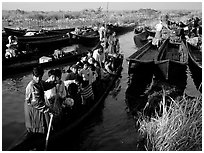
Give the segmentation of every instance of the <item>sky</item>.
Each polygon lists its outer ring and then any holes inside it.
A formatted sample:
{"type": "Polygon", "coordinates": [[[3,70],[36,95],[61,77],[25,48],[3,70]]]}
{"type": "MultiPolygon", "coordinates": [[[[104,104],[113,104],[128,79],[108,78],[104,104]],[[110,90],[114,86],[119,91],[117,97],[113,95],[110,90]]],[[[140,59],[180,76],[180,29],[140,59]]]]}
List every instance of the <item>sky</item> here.
{"type": "Polygon", "coordinates": [[[13,0],[9,2],[8,1],[2,1],[2,10],[13,10],[20,9],[26,11],[60,11],[58,10],[66,11],[70,10],[71,11],[79,11],[85,9],[96,9],[100,7],[102,7],[104,11],[105,10],[116,10],[137,10],[141,8],[150,8],[159,10],[178,9],[185,9],[189,10],[196,9],[202,10],[202,2],[200,1],[195,1],[197,2],[191,1],[182,1],[178,2],[174,1],[175,2],[167,1],[169,2],[163,1],[155,2],[149,1],[151,2],[144,1],[146,2],[136,1],[130,1],[126,0],[129,2],[121,1],[108,1],[98,2],[94,1],[84,2],[80,1],[76,2],[66,1],[58,1],[60,2],[54,1],[43,1],[45,2],[36,1],[28,2],[30,1],[24,2],[18,2],[13,0]]]}

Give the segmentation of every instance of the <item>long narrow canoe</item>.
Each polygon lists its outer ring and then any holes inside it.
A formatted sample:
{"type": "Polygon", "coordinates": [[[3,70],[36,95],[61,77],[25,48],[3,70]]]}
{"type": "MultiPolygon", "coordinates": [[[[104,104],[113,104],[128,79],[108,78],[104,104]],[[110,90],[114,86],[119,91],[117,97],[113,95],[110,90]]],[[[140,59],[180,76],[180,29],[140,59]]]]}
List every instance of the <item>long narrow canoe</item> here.
{"type": "Polygon", "coordinates": [[[146,29],[147,30],[140,32],[142,33],[135,34],[133,38],[134,40],[134,42],[137,48],[139,48],[146,44],[149,40],[147,39],[149,36],[154,37],[155,33],[156,32],[150,31],[146,29]]]}
{"type": "Polygon", "coordinates": [[[66,29],[55,29],[46,31],[49,33],[47,34],[65,34],[75,30],[75,28],[68,28],[66,29]]]}
{"type": "MultiPolygon", "coordinates": [[[[47,150],[53,150],[60,145],[62,144],[58,141],[63,140],[64,140],[63,137],[67,138],[66,134],[70,133],[75,130],[75,129],[81,125],[93,114],[103,101],[120,75],[121,74],[123,59],[123,55],[120,55],[119,60],[120,58],[120,63],[117,69],[117,71],[116,75],[111,75],[106,79],[108,80],[105,85],[107,87],[102,88],[98,88],[98,95],[95,100],[86,107],[86,109],[80,109],[77,116],[71,116],[74,118],[69,119],[69,117],[61,123],[58,124],[60,125],[63,123],[62,127],[55,131],[51,132],[50,136],[47,150]]],[[[25,134],[17,140],[10,146],[8,150],[15,151],[37,150],[44,150],[45,144],[45,135],[28,135],[25,131],[25,134]]],[[[70,144],[65,144],[68,145],[70,144]]]]}
{"type": "Polygon", "coordinates": [[[188,49],[189,60],[188,62],[189,68],[192,74],[192,77],[197,88],[198,89],[201,91],[201,87],[200,87],[202,80],[202,53],[201,49],[194,46],[193,46],[187,42],[186,41],[186,45],[188,49]]]}
{"type": "Polygon", "coordinates": [[[180,43],[171,43],[168,38],[163,45],[164,45],[161,49],[161,50],[155,62],[157,70],[156,72],[156,76],[160,79],[168,81],[172,81],[181,80],[186,81],[186,72],[188,61],[188,50],[184,42],[183,41],[180,43]]]}
{"type": "Polygon", "coordinates": [[[4,64],[1,64],[5,66],[9,65],[17,63],[15,62],[20,62],[20,61],[24,62],[25,61],[29,61],[29,60],[34,58],[37,57],[44,55],[48,53],[48,54],[52,52],[54,51],[52,50],[58,49],[63,47],[68,46],[72,44],[71,40],[69,36],[57,35],[59,36],[48,39],[35,41],[21,42],[18,43],[18,49],[20,52],[24,51],[28,52],[25,54],[21,53],[19,56],[8,59],[7,60],[4,56],[5,53],[3,53],[2,63],[4,64]]]}
{"type": "MultiPolygon", "coordinates": [[[[149,42],[140,48],[127,59],[129,62],[128,75],[129,73],[129,85],[134,88],[136,89],[138,87],[134,87],[135,82],[138,80],[144,80],[148,83],[150,83],[152,79],[155,69],[155,61],[158,57],[160,50],[163,48],[165,43],[163,43],[158,49],[156,46],[152,45],[152,41],[149,42]]],[[[140,92],[139,90],[138,92],[140,92]]]]}
{"type": "MultiPolygon", "coordinates": [[[[32,70],[32,68],[38,65],[39,65],[39,58],[42,57],[42,54],[34,54],[33,52],[32,56],[24,55],[22,55],[22,60],[16,61],[16,63],[11,64],[11,63],[6,65],[2,65],[3,78],[5,78],[9,76],[11,76],[22,73],[27,72],[32,70]],[[23,59],[24,56],[24,61],[23,59]],[[27,56],[29,57],[26,57],[27,56]]],[[[64,64],[76,61],[82,56],[83,56],[86,54],[87,54],[88,49],[94,50],[98,47],[98,43],[96,46],[92,47],[87,47],[87,49],[84,49],[86,47],[83,47],[83,49],[84,50],[80,49],[70,46],[66,52],[65,56],[62,57],[58,59],[54,59],[51,54],[46,55],[46,57],[48,57],[52,58],[52,60],[44,63],[41,63],[40,65],[45,68],[56,66],[60,64],[64,64]]]]}
{"type": "Polygon", "coordinates": [[[121,25],[117,26],[113,25],[107,25],[109,30],[112,31],[116,32],[117,35],[121,35],[128,32],[133,31],[135,27],[135,24],[131,24],[127,25],[121,25]]]}
{"type": "Polygon", "coordinates": [[[137,73],[138,69],[142,69],[146,71],[147,72],[149,72],[149,70],[153,70],[154,62],[156,59],[159,53],[159,51],[157,47],[153,45],[152,46],[152,41],[147,42],[145,45],[140,48],[134,53],[129,57],[126,59],[129,61],[129,65],[128,74],[135,73],[137,73]]]}
{"type": "Polygon", "coordinates": [[[26,33],[26,29],[20,30],[9,28],[4,27],[4,29],[7,35],[21,36],[25,35],[26,33]]]}
{"type": "Polygon", "coordinates": [[[31,71],[33,67],[40,65],[44,68],[46,68],[56,66],[60,64],[73,62],[78,60],[79,58],[80,57],[86,54],[86,52],[82,53],[77,53],[77,51],[68,53],[63,57],[59,59],[53,59],[50,55],[50,58],[52,58],[52,61],[47,62],[40,64],[39,63],[39,59],[37,59],[29,61],[24,62],[16,63],[12,65],[4,66],[3,65],[2,69],[3,74],[2,72],[3,77],[13,76],[14,75],[26,72],[31,71]]]}
{"type": "Polygon", "coordinates": [[[74,33],[70,33],[71,37],[71,39],[74,39],[75,40],[75,44],[76,43],[82,44],[82,45],[91,47],[96,45],[99,41],[99,33],[96,31],[92,31],[90,32],[85,33],[81,35],[79,35],[74,33]]]}
{"type": "Polygon", "coordinates": [[[18,41],[21,42],[37,41],[48,39],[57,37],[62,36],[67,34],[60,34],[56,33],[54,34],[45,34],[39,35],[41,34],[37,35],[39,34],[31,36],[24,36],[18,37],[18,41]]]}
{"type": "Polygon", "coordinates": [[[42,40],[34,41],[23,42],[19,44],[20,51],[21,50],[36,50],[40,51],[47,52],[49,53],[51,48],[51,50],[53,50],[58,49],[58,48],[67,46],[71,44],[71,38],[69,36],[65,35],[58,35],[58,36],[47,39],[42,40]]]}

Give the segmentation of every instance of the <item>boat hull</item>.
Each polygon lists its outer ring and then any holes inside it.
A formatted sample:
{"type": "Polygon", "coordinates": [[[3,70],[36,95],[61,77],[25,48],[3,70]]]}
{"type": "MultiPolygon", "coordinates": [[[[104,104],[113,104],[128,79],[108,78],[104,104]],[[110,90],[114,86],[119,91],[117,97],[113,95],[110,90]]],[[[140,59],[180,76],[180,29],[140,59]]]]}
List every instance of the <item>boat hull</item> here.
{"type": "Polygon", "coordinates": [[[4,29],[7,35],[20,36],[22,36],[26,34],[26,30],[18,30],[10,28],[8,28],[4,27],[4,29]]]}
{"type": "Polygon", "coordinates": [[[72,39],[74,43],[78,43],[88,47],[92,47],[96,45],[100,41],[99,38],[99,34],[97,32],[93,31],[94,32],[90,32],[88,33],[83,35],[79,35],[72,33],[70,33],[71,39],[72,39]]]}
{"type": "Polygon", "coordinates": [[[128,73],[129,75],[133,73],[137,73],[141,68],[142,71],[142,69],[146,71],[153,71],[154,66],[154,62],[156,59],[159,53],[159,50],[155,47],[157,46],[153,46],[151,41],[149,42],[139,49],[134,53],[127,59],[129,62],[128,73]]]}
{"type": "Polygon", "coordinates": [[[156,32],[153,32],[145,30],[145,31],[142,32],[138,34],[135,34],[133,38],[135,44],[137,48],[139,48],[146,44],[149,40],[147,38],[150,36],[154,37],[155,33],[156,32]]]}
{"type": "Polygon", "coordinates": [[[181,85],[185,85],[186,83],[187,76],[186,73],[188,61],[188,51],[183,41],[181,44],[171,44],[168,39],[165,45],[161,51],[160,52],[156,61],[155,62],[156,67],[155,70],[155,75],[157,79],[166,81],[174,84],[175,82],[176,84],[178,83],[181,85]],[[182,53],[182,57],[181,55],[182,53]]]}
{"type": "Polygon", "coordinates": [[[202,54],[201,50],[193,46],[188,43],[185,45],[187,45],[189,53],[189,61],[188,63],[190,71],[191,71],[192,77],[196,86],[196,88],[200,90],[201,92],[202,90],[200,86],[202,82],[202,54]]]}

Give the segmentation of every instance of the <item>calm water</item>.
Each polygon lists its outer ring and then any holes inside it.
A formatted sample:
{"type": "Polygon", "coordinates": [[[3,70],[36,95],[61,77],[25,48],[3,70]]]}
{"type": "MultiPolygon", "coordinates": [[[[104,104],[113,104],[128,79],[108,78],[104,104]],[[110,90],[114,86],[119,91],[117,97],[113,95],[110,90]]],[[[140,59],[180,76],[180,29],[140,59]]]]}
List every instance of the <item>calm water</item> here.
{"type": "MultiPolygon", "coordinates": [[[[61,150],[92,150],[103,151],[110,150],[108,151],[125,150],[129,151],[140,150],[137,147],[137,140],[138,135],[135,128],[135,123],[131,115],[127,113],[126,109],[125,96],[125,92],[127,88],[128,75],[127,73],[128,69],[128,65],[125,59],[123,65],[122,77],[118,80],[116,85],[114,89],[109,94],[105,100],[104,104],[97,112],[80,130],[71,137],[72,143],[68,145],[61,150]]],[[[28,83],[31,79],[31,74],[26,74],[14,78],[10,78],[2,81],[2,143],[3,151],[17,138],[23,133],[25,129],[24,122],[24,112],[23,108],[25,88],[28,83]]],[[[134,52],[136,48],[133,41],[133,31],[124,35],[119,38],[121,46],[121,49],[124,54],[126,58],[134,52]]],[[[192,81],[191,77],[188,77],[188,82],[186,90],[185,90],[187,94],[192,95],[200,94],[195,88],[192,81]]],[[[43,78],[46,79],[47,77],[47,70],[43,78]]],[[[56,150],[60,150],[60,148],[55,148],[56,150]]]]}

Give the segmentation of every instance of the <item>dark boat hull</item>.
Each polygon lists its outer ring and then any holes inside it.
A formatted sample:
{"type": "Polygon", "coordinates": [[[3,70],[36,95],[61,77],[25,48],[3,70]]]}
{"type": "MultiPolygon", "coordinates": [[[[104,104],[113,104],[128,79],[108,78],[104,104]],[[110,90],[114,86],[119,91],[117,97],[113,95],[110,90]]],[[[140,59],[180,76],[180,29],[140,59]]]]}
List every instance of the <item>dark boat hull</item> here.
{"type": "Polygon", "coordinates": [[[37,50],[37,51],[49,53],[49,52],[59,48],[67,46],[71,44],[71,40],[70,37],[62,35],[59,35],[59,36],[52,38],[38,41],[34,41],[24,42],[19,44],[19,50],[37,50]]]}
{"type": "Polygon", "coordinates": [[[186,44],[189,52],[189,59],[188,63],[190,71],[191,71],[192,77],[196,86],[196,88],[200,90],[200,91],[202,90],[200,86],[202,82],[202,51],[199,49],[193,46],[188,43],[186,44]]]}
{"type": "MultiPolygon", "coordinates": [[[[158,50],[157,47],[151,44],[153,43],[151,41],[149,42],[140,48],[127,59],[129,62],[128,75],[129,73],[128,88],[126,91],[126,97],[129,101],[130,99],[134,102],[131,104],[135,104],[135,98],[143,94],[148,84],[149,85],[152,81],[152,79],[155,72],[156,67],[155,65],[155,61],[158,57],[158,55],[161,49],[164,47],[165,43],[164,42],[158,50]]],[[[143,106],[143,103],[141,103],[141,106],[143,106]]]]}
{"type": "Polygon", "coordinates": [[[82,35],[78,35],[73,33],[70,33],[71,37],[72,40],[76,43],[77,43],[81,44],[85,46],[92,47],[96,45],[97,43],[98,45],[99,40],[99,36],[98,32],[94,32],[96,31],[92,32],[82,35]]]}
{"type": "Polygon", "coordinates": [[[61,36],[66,35],[67,34],[51,34],[53,35],[49,34],[46,34],[42,35],[38,35],[30,36],[26,36],[18,37],[18,41],[21,42],[26,42],[35,41],[39,41],[53,38],[57,38],[61,36]]]}
{"type": "MultiPolygon", "coordinates": [[[[121,58],[120,64],[117,70],[117,75],[111,76],[109,78],[109,82],[111,83],[108,83],[106,88],[104,88],[104,91],[99,93],[100,95],[96,100],[89,108],[87,111],[83,112],[81,112],[80,116],[76,119],[72,120],[72,122],[70,123],[66,123],[66,126],[62,129],[54,133],[51,133],[49,140],[48,149],[52,150],[51,148],[55,146],[56,145],[56,141],[60,140],[62,141],[63,136],[67,135],[66,134],[71,132],[78,127],[88,119],[94,112],[103,101],[114,84],[115,81],[117,80],[121,73],[122,68],[123,58],[121,58]]],[[[28,136],[26,132],[22,137],[15,142],[14,143],[8,150],[14,151],[32,150],[36,148],[40,149],[38,150],[43,150],[45,146],[45,136],[41,135],[32,137],[33,136],[28,136]]]]}
{"type": "Polygon", "coordinates": [[[82,56],[86,54],[86,52],[77,54],[73,54],[69,53],[71,54],[65,56],[58,60],[52,60],[54,61],[39,64],[39,60],[38,59],[27,62],[22,62],[7,66],[3,66],[2,69],[2,76],[5,77],[11,76],[22,73],[31,71],[33,68],[34,67],[40,65],[44,68],[52,67],[60,64],[64,64],[76,61],[82,56]]]}
{"type": "Polygon", "coordinates": [[[133,25],[127,25],[121,26],[123,25],[119,26],[111,25],[107,25],[109,30],[112,31],[116,32],[117,35],[121,35],[134,30],[135,26],[135,24],[131,24],[133,25]]]}
{"type": "Polygon", "coordinates": [[[127,59],[129,62],[128,74],[130,75],[132,73],[137,73],[138,69],[143,68],[141,69],[145,68],[145,71],[153,71],[153,69],[152,69],[154,66],[154,62],[156,59],[159,53],[158,48],[157,50],[156,46],[153,46],[151,41],[149,42],[139,49],[134,53],[127,59]]]}
{"type": "Polygon", "coordinates": [[[10,28],[8,28],[4,27],[4,29],[7,35],[21,36],[25,35],[26,34],[26,30],[18,30],[10,28]]]}
{"type": "Polygon", "coordinates": [[[69,28],[65,29],[59,29],[49,30],[47,31],[49,35],[50,34],[65,34],[71,32],[75,30],[75,28],[69,28]]]}
{"type": "Polygon", "coordinates": [[[134,40],[134,42],[137,48],[139,48],[146,44],[149,40],[147,38],[150,36],[154,37],[155,33],[155,32],[150,31],[146,30],[138,34],[135,34],[133,38],[134,40]]]}
{"type": "Polygon", "coordinates": [[[155,74],[158,79],[168,81],[172,83],[180,82],[182,84],[181,82],[186,82],[187,75],[186,74],[187,67],[188,61],[188,51],[183,41],[181,44],[173,44],[169,42],[169,40],[168,38],[164,46],[161,50],[158,56],[157,61],[155,61],[156,67],[155,74]],[[181,54],[179,53],[182,53],[182,56],[180,56],[181,54]]]}
{"type": "MultiPolygon", "coordinates": [[[[47,54],[43,55],[43,54],[34,53],[29,55],[23,55],[21,58],[21,60],[15,60],[15,64],[14,62],[13,65],[11,60],[10,63],[4,64],[2,67],[3,77],[6,77],[26,72],[31,71],[33,67],[39,65],[39,58],[43,56],[47,56],[47,54]]],[[[42,63],[41,66],[45,68],[50,67],[52,67],[60,64],[64,64],[76,61],[77,60],[82,56],[83,56],[87,53],[88,49],[94,50],[95,49],[98,47],[98,43],[96,46],[92,47],[81,47],[87,49],[83,49],[77,48],[76,52],[75,50],[76,48],[71,49],[69,53],[66,53],[66,55],[58,60],[53,60],[49,62],[45,63],[42,63]]],[[[53,50],[52,51],[53,53],[53,50]]],[[[51,58],[51,55],[50,56],[51,58]]]]}

